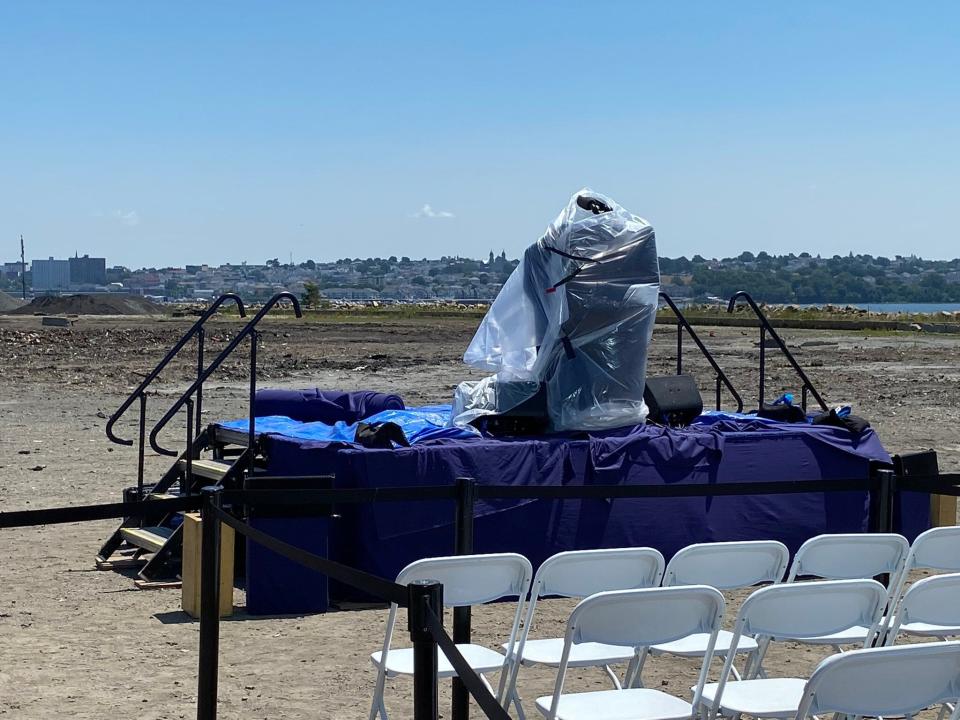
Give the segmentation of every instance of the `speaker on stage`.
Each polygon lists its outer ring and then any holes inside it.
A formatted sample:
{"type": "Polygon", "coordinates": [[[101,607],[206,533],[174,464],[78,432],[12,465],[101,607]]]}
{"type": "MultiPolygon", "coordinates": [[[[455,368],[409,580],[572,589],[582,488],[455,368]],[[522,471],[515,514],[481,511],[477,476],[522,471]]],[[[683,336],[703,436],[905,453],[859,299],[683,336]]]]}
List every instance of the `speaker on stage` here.
{"type": "Polygon", "coordinates": [[[647,377],[644,393],[644,400],[649,410],[648,421],[675,427],[688,425],[703,412],[702,400],[695,379],[689,375],[675,375],[662,377],[647,377]]]}

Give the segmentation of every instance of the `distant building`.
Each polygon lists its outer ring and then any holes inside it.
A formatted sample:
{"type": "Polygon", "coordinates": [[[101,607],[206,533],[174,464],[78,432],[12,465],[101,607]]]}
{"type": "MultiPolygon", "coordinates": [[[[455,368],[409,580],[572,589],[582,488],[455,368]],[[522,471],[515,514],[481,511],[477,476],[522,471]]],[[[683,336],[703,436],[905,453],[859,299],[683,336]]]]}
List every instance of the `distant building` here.
{"type": "Polygon", "coordinates": [[[92,258],[85,254],[83,257],[75,257],[69,258],[69,279],[71,284],[80,285],[105,285],[107,281],[105,259],[103,258],[92,258]]]}
{"type": "Polygon", "coordinates": [[[70,284],[70,264],[68,260],[56,260],[51,257],[45,260],[38,259],[31,261],[32,275],[32,286],[35,291],[67,290],[70,284]]]}
{"type": "Polygon", "coordinates": [[[11,279],[9,280],[19,279],[22,269],[21,262],[17,261],[15,262],[5,262],[0,265],[0,276],[5,279],[11,279]]]}

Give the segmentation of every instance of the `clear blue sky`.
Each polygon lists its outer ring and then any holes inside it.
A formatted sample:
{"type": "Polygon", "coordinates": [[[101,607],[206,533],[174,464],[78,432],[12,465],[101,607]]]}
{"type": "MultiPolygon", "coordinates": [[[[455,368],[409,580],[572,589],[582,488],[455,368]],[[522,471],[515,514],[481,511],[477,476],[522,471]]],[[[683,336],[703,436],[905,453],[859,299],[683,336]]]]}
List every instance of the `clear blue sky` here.
{"type": "Polygon", "coordinates": [[[603,192],[656,225],[660,254],[721,256],[764,249],[770,252],[917,254],[934,258],[960,256],[957,225],[960,185],[960,3],[810,2],[559,3],[29,2],[0,3],[0,260],[13,260],[22,231],[31,257],[64,256],[78,250],[134,267],[201,262],[383,256],[485,255],[490,249],[515,256],[538,237],[573,192],[586,184],[603,192]]]}

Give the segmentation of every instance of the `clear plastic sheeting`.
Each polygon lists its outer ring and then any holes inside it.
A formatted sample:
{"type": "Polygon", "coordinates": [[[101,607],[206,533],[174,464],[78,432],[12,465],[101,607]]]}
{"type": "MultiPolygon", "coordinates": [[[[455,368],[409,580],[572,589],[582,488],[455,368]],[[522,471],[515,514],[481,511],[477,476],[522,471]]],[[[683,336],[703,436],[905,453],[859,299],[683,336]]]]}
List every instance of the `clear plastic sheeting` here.
{"type": "Polygon", "coordinates": [[[539,241],[528,248],[489,310],[464,355],[467,365],[495,373],[482,381],[461,383],[455,391],[452,424],[464,425],[481,416],[509,412],[544,389],[551,430],[592,430],[626,426],[644,422],[648,410],[643,400],[647,348],[651,338],[658,303],[659,271],[653,226],[599,193],[584,189],[575,194],[539,241]]]}

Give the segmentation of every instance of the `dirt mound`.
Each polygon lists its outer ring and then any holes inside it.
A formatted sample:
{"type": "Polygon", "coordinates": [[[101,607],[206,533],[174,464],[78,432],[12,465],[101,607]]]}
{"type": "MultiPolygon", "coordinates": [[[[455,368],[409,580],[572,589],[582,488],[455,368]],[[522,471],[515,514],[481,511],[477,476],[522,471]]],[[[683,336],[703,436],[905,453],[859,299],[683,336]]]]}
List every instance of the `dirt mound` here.
{"type": "Polygon", "coordinates": [[[13,310],[21,306],[22,302],[2,291],[0,291],[0,312],[13,310]]]}
{"type": "Polygon", "coordinates": [[[41,313],[46,314],[109,315],[144,315],[161,314],[165,311],[161,306],[140,297],[128,295],[118,295],[95,294],[87,295],[47,296],[35,298],[31,303],[10,311],[10,314],[18,314],[25,315],[41,313]]]}

